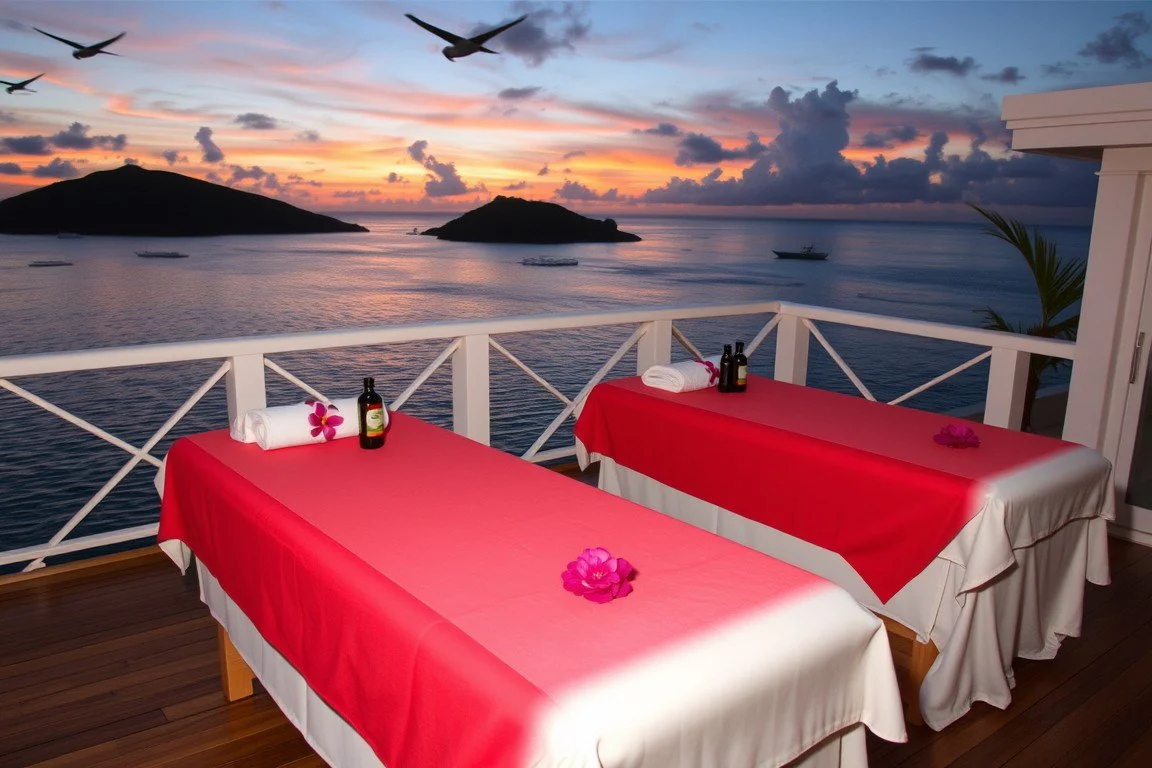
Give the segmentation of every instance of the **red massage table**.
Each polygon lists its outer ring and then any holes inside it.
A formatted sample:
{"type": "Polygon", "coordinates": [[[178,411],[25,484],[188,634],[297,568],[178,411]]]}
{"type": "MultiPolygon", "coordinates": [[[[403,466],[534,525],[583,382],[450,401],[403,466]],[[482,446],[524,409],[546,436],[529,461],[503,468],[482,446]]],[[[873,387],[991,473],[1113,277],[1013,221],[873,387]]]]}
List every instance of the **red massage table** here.
{"type": "Polygon", "coordinates": [[[1095,451],[1059,440],[971,423],[982,442],[978,448],[956,449],[937,444],[932,438],[955,418],[752,376],[745,394],[721,394],[715,388],[675,394],[645,386],[638,377],[601,383],[583,403],[575,430],[581,464],[600,460],[600,487],[829,578],[888,621],[898,658],[909,718],[939,729],[961,717],[976,699],[1004,708],[1011,700],[1013,658],[1052,658],[1064,637],[1079,634],[1085,580],[1109,584],[1105,520],[1113,519],[1110,464],[1095,451]]]}
{"type": "Polygon", "coordinates": [[[249,674],[254,674],[325,760],[341,768],[499,768],[585,766],[592,768],[743,768],[750,765],[865,766],[864,726],[886,740],[903,740],[905,727],[883,624],[832,583],[734,543],[400,413],[396,414],[384,449],[365,452],[352,440],[266,451],[217,431],[179,439],[166,456],[159,540],[182,569],[196,560],[203,598],[221,624],[227,686],[234,696],[246,693],[249,674]],[[600,605],[563,590],[560,572],[587,547],[604,547],[635,566],[632,594],[600,605]]]}

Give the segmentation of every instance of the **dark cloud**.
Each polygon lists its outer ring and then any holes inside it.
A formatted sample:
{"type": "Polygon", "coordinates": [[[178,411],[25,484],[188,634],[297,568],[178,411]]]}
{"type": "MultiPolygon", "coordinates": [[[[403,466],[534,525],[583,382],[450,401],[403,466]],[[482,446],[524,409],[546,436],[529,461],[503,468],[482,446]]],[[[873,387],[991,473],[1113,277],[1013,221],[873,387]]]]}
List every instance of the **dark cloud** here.
{"type": "Polygon", "coordinates": [[[602,194],[598,193],[579,182],[567,180],[559,189],[554,192],[553,197],[557,199],[572,201],[591,201],[595,200],[606,201],[614,201],[618,199],[618,190],[614,188],[602,194]]]}
{"type": "Polygon", "coordinates": [[[124,157],[123,161],[125,165],[131,165],[136,166],[140,165],[139,159],[130,157],[124,157]]]}
{"type": "Polygon", "coordinates": [[[241,125],[244,129],[257,130],[272,130],[278,127],[277,121],[270,116],[258,113],[244,113],[237,116],[232,122],[241,125]]]}
{"type": "Polygon", "coordinates": [[[26,136],[22,137],[8,137],[0,138],[0,153],[5,154],[30,155],[49,155],[53,153],[48,139],[42,136],[26,136]]]}
{"type": "Polygon", "coordinates": [[[476,191],[486,191],[483,185],[470,188],[460,177],[453,163],[441,163],[433,156],[426,152],[428,144],[427,140],[418,140],[408,147],[408,153],[414,160],[422,165],[428,172],[424,187],[426,196],[431,197],[448,197],[476,191]]]}
{"type": "Polygon", "coordinates": [[[503,189],[506,191],[518,191],[526,189],[530,185],[525,181],[519,181],[506,185],[503,189]]]}
{"type": "Polygon", "coordinates": [[[978,66],[972,57],[967,57],[960,59],[953,56],[943,57],[926,52],[920,52],[911,62],[909,66],[911,71],[928,73],[933,72],[946,72],[961,77],[966,76],[978,66]]]}
{"type": "Polygon", "coordinates": [[[390,184],[407,183],[407,179],[399,174],[395,172],[390,172],[386,178],[386,181],[390,184]]]}
{"type": "Polygon", "coordinates": [[[1119,63],[1130,69],[1138,69],[1147,66],[1152,59],[1136,46],[1136,39],[1152,31],[1152,24],[1147,20],[1142,12],[1128,12],[1117,17],[1118,21],[1113,27],[1098,35],[1096,39],[1088,43],[1079,51],[1079,55],[1107,64],[1119,63]]]}
{"type": "Polygon", "coordinates": [[[998,82],[1009,84],[1017,84],[1026,78],[1020,73],[1018,67],[1013,66],[1009,66],[1003,68],[999,73],[981,76],[981,79],[989,81],[998,82]]]}
{"type": "Polygon", "coordinates": [[[889,128],[881,132],[871,131],[865,134],[860,143],[861,147],[872,149],[890,149],[897,143],[906,143],[914,140],[920,136],[920,132],[912,125],[902,125],[889,128]]]}
{"type": "Polygon", "coordinates": [[[689,166],[697,164],[715,164],[726,160],[741,159],[754,159],[764,153],[767,148],[753,132],[748,135],[748,143],[743,147],[735,149],[724,149],[717,140],[702,134],[691,133],[679,142],[679,151],[675,159],[676,164],[680,166],[689,166]]]}
{"type": "Polygon", "coordinates": [[[521,100],[528,99],[536,95],[542,89],[539,87],[525,87],[523,88],[508,88],[503,90],[498,93],[499,99],[512,100],[521,100]]]}
{"type": "Polygon", "coordinates": [[[322,182],[315,180],[308,180],[298,174],[290,174],[287,178],[290,185],[298,186],[302,185],[320,188],[324,186],[322,182]]]}
{"type": "Polygon", "coordinates": [[[247,168],[237,165],[229,165],[230,175],[226,183],[231,185],[248,180],[254,180],[261,181],[268,175],[263,169],[256,165],[247,168]]]}
{"type": "Polygon", "coordinates": [[[296,139],[309,143],[316,143],[321,141],[321,137],[317,130],[305,130],[296,134],[296,139]]]}
{"type": "Polygon", "coordinates": [[[1076,62],[1068,61],[1051,64],[1042,65],[1041,70],[1044,75],[1053,77],[1066,78],[1073,76],[1080,67],[1076,62]]]}
{"type": "Polygon", "coordinates": [[[66,130],[58,132],[50,140],[55,147],[63,149],[87,150],[97,147],[119,151],[127,145],[127,139],[125,133],[114,136],[87,136],[89,126],[74,121],[66,130]]]}
{"type": "Polygon", "coordinates": [[[0,174],[7,175],[22,175],[23,171],[18,164],[11,162],[0,163],[0,174]]]}
{"type": "Polygon", "coordinates": [[[670,123],[662,122],[653,127],[645,129],[635,129],[636,133],[675,137],[682,135],[681,129],[670,123]]]}
{"type": "Polygon", "coordinates": [[[181,154],[179,150],[169,149],[161,152],[160,156],[166,161],[169,166],[172,166],[179,162],[184,163],[188,162],[187,156],[181,154]]]}
{"type": "MultiPolygon", "coordinates": [[[[591,23],[587,19],[587,8],[581,5],[566,3],[558,5],[519,0],[511,5],[517,14],[529,14],[527,19],[494,39],[495,49],[524,59],[529,66],[538,66],[562,52],[575,52],[575,44],[585,39],[591,28],[591,23]]],[[[477,25],[467,36],[481,33],[512,19],[506,19],[501,22],[477,25]]]]}
{"type": "Polygon", "coordinates": [[[563,160],[568,160],[576,157],[585,156],[586,152],[582,150],[576,150],[565,153],[562,157],[563,160]]]}
{"type": "Polygon", "coordinates": [[[79,175],[78,171],[72,163],[56,157],[46,165],[38,166],[31,172],[33,176],[46,178],[63,179],[73,178],[79,175]]]}
{"type": "Polygon", "coordinates": [[[545,176],[549,174],[549,168],[547,164],[546,164],[537,172],[537,176],[545,176]]]}
{"type": "Polygon", "coordinates": [[[202,151],[202,162],[209,163],[217,163],[222,161],[225,157],[223,152],[212,140],[212,130],[208,127],[204,126],[199,129],[195,135],[195,140],[200,144],[202,151]]]}
{"type": "MultiPolygon", "coordinates": [[[[984,148],[991,138],[1001,139],[1003,127],[997,118],[972,119],[964,129],[972,136],[967,155],[944,155],[950,138],[945,131],[936,131],[929,137],[922,159],[903,157],[890,160],[881,155],[859,167],[843,157],[849,141],[850,116],[847,107],[856,97],[854,92],[841,91],[833,81],[821,92],[813,90],[794,100],[781,87],[773,90],[768,101],[778,119],[780,131],[763,154],[737,176],[723,178],[719,167],[699,179],[675,177],[661,188],[648,190],[639,199],[643,202],[724,205],[860,204],[865,203],[957,203],[972,199],[992,205],[1022,205],[1091,207],[1096,191],[1095,164],[1035,155],[1020,154],[995,159],[984,148]]],[[[906,137],[915,129],[908,125],[889,130],[906,137]]]]}

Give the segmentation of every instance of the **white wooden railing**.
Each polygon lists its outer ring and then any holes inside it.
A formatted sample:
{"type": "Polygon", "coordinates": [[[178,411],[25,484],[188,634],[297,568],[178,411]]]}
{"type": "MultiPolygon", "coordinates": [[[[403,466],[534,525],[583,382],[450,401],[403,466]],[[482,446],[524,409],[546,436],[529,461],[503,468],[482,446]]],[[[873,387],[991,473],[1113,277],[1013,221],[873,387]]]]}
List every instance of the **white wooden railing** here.
{"type": "MultiPolygon", "coordinates": [[[[155,523],[105,533],[68,538],[71,533],[141,461],[160,468],[161,460],[150,452],[221,378],[225,382],[229,422],[246,410],[266,406],[266,370],[271,370],[312,396],[325,396],[269,358],[273,354],[430,341],[443,342],[443,347],[388,406],[397,411],[444,363],[450,363],[453,430],[485,444],[490,443],[490,354],[495,350],[559,401],[560,411],[522,457],[538,463],[573,456],[574,446],[545,451],[541,448],[579,408],[590,390],[635,349],[637,372],[672,359],[672,340],[696,357],[700,349],[675,325],[678,321],[760,315],[770,316],[746,348],[750,359],[773,331],[777,334],[773,376],[779,380],[806,385],[812,339],[816,340],[864,397],[877,399],[821,332],[818,322],[976,345],[981,350],[968,360],[888,402],[897,404],[986,359],[990,360],[983,421],[997,426],[1020,428],[1030,353],[1072,360],[1076,346],[1069,342],[848,311],[774,301],[739,305],[647,309],[562,315],[518,317],[144,345],[54,353],[0,357],[0,387],[127,452],[129,458],[47,543],[0,552],[0,565],[25,562],[24,571],[42,567],[46,557],[151,537],[157,532],[155,523]],[[15,383],[14,378],[71,372],[90,371],[201,360],[221,360],[216,370],[193,390],[162,426],[138,447],[15,383]],[[635,325],[635,329],[574,396],[570,398],[508,350],[494,337],[533,332],[606,327],[635,325]]],[[[18,489],[0,489],[0,512],[5,499],[18,489]]]]}

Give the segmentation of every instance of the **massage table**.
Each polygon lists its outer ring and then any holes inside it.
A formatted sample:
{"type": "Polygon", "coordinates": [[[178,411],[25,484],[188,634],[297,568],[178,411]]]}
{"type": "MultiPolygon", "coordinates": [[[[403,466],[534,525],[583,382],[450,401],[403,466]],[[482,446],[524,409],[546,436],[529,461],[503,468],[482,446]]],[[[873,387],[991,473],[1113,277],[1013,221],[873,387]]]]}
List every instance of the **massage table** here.
{"type": "Polygon", "coordinates": [[[383,449],[365,452],[351,439],[266,451],[217,431],[179,438],[166,456],[159,535],[161,546],[183,570],[196,560],[202,596],[220,625],[222,677],[229,697],[248,695],[254,675],[325,761],[340,768],[560,768],[741,768],[787,764],[807,768],[867,765],[864,728],[889,741],[906,738],[899,695],[884,626],[840,588],[799,568],[398,412],[383,449]],[[565,590],[560,573],[588,547],[603,547],[635,566],[632,594],[597,604],[565,590]]]}
{"type": "Polygon", "coordinates": [[[1085,582],[1109,584],[1105,521],[1114,519],[1110,464],[1096,451],[1055,439],[971,423],[982,445],[965,449],[936,444],[933,436],[956,419],[751,375],[746,393],[724,394],[713,388],[677,394],[645,386],[637,376],[595,386],[582,406],[575,430],[579,463],[600,462],[598,487],[829,578],[886,621],[910,721],[941,729],[963,716],[977,699],[1004,709],[1011,700],[1013,658],[1052,659],[1064,637],[1079,635],[1085,582]]]}

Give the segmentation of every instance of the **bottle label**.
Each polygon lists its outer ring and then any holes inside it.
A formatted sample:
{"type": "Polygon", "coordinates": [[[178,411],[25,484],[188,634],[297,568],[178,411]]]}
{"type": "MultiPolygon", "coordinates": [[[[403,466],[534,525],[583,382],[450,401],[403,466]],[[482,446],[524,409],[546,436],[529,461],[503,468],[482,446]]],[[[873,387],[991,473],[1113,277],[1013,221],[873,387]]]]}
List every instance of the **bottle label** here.
{"type": "Polygon", "coordinates": [[[367,407],[365,415],[366,433],[366,437],[378,437],[383,435],[384,431],[385,419],[383,406],[379,404],[374,404],[367,407]]]}
{"type": "Polygon", "coordinates": [[[742,385],[746,384],[747,374],[747,365],[742,365],[737,367],[737,384],[742,385]]]}

